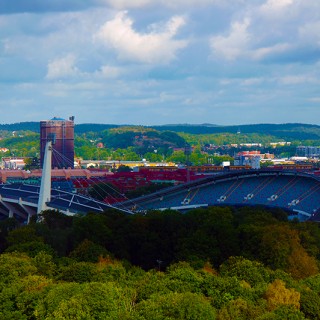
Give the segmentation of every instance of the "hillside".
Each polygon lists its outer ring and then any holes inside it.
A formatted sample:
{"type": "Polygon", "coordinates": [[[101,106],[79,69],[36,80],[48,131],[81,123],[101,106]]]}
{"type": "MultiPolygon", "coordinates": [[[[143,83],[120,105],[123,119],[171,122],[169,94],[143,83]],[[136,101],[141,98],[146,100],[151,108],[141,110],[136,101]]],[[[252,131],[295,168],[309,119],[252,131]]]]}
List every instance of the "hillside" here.
{"type": "MultiPolygon", "coordinates": [[[[170,161],[184,163],[185,159],[182,148],[188,143],[194,147],[190,162],[200,164],[207,163],[207,157],[200,151],[206,151],[211,154],[216,153],[227,154],[231,156],[242,148],[241,143],[246,149],[248,144],[261,144],[261,152],[271,152],[280,157],[287,157],[295,155],[297,145],[320,146],[320,126],[305,124],[262,124],[235,126],[218,126],[206,124],[200,125],[185,125],[143,126],[103,124],[75,124],[75,152],[77,157],[94,160],[101,159],[137,160],[146,159],[150,161],[170,161]],[[270,147],[270,142],[287,141],[292,145],[279,146],[275,149],[270,147]],[[220,147],[220,149],[212,149],[212,145],[220,147]],[[229,146],[227,151],[224,146],[229,146]]],[[[24,156],[35,157],[39,152],[39,122],[26,122],[25,123],[7,124],[0,125],[0,147],[10,149],[2,156],[24,156]]],[[[218,158],[217,163],[222,161],[218,158]]]]}
{"type": "Polygon", "coordinates": [[[280,139],[289,140],[316,140],[320,139],[320,126],[316,125],[293,123],[286,124],[262,124],[242,125],[226,126],[202,125],[178,125],[156,126],[151,127],[160,131],[164,130],[168,130],[177,132],[181,132],[193,134],[208,134],[231,133],[235,134],[239,132],[243,134],[250,134],[254,133],[259,134],[266,134],[274,136],[280,139]]]}
{"type": "MultiPolygon", "coordinates": [[[[192,134],[213,134],[228,133],[235,134],[239,132],[242,134],[265,134],[273,136],[279,139],[290,141],[295,140],[320,140],[320,126],[300,123],[288,123],[286,124],[259,124],[243,125],[221,126],[210,124],[191,125],[187,124],[162,125],[158,126],[132,126],[130,127],[148,128],[160,131],[165,131],[180,132],[192,134]]],[[[80,135],[81,134],[89,132],[100,132],[106,130],[123,127],[128,127],[128,125],[102,124],[93,124],[88,123],[84,124],[75,124],[75,133],[80,135]]],[[[39,132],[39,122],[19,122],[21,123],[7,124],[0,124],[0,131],[28,131],[39,132]]]]}

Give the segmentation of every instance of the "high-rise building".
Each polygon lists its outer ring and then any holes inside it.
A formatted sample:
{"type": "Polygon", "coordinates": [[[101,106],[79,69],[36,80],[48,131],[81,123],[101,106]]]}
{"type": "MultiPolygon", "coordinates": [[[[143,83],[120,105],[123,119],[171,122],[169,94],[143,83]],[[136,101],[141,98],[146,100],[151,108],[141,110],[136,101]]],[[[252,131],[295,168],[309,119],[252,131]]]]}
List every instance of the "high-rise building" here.
{"type": "Polygon", "coordinates": [[[45,146],[48,140],[51,140],[53,149],[52,158],[52,168],[74,168],[74,118],[73,116],[66,120],[61,118],[55,117],[50,120],[45,120],[40,122],[40,160],[41,168],[43,167],[43,163],[44,157],[45,146]]]}

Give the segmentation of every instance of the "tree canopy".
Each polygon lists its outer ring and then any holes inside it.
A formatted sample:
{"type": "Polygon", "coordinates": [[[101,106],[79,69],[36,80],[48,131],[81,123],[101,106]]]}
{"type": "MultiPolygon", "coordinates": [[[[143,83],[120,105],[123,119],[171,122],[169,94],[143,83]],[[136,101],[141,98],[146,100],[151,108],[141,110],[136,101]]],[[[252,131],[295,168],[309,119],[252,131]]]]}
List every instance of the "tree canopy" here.
{"type": "Polygon", "coordinates": [[[112,210],[99,214],[69,217],[52,210],[43,213],[43,222],[20,226],[10,221],[0,221],[5,240],[0,257],[0,319],[196,319],[320,319],[320,280],[318,271],[319,241],[320,232],[317,224],[288,222],[284,212],[259,208],[246,208],[234,209],[222,207],[192,210],[184,214],[170,210],[161,212],[153,211],[144,214],[128,215],[112,210]]]}

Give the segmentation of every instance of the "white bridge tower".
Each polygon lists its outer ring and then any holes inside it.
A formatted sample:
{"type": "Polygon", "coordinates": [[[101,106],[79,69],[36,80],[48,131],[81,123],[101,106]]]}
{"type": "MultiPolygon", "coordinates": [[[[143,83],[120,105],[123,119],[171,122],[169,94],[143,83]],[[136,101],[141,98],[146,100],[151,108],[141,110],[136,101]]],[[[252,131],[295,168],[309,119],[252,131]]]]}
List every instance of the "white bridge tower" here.
{"type": "Polygon", "coordinates": [[[51,173],[52,151],[52,141],[48,140],[45,147],[44,159],[42,173],[41,183],[39,197],[37,210],[37,214],[39,214],[43,211],[48,209],[47,202],[50,202],[51,198],[51,173]]]}

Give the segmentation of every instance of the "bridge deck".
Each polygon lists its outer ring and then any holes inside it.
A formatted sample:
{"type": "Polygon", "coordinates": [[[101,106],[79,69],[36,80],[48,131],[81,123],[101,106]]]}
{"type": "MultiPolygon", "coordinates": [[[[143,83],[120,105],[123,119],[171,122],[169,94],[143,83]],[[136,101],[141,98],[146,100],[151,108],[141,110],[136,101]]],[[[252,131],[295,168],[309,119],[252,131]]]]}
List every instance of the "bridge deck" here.
{"type": "MultiPolygon", "coordinates": [[[[0,184],[0,217],[14,217],[23,222],[26,222],[31,216],[36,214],[37,210],[39,196],[40,186],[17,184],[0,184]]],[[[64,191],[56,189],[51,189],[51,201],[47,203],[49,209],[56,209],[69,215],[80,214],[84,214],[90,212],[102,212],[105,210],[113,207],[103,202],[85,196],[64,191]]]]}

